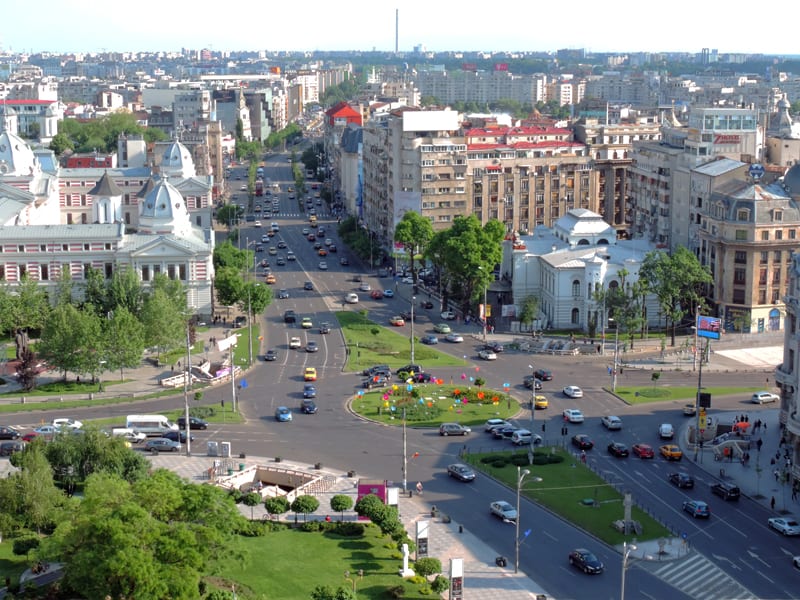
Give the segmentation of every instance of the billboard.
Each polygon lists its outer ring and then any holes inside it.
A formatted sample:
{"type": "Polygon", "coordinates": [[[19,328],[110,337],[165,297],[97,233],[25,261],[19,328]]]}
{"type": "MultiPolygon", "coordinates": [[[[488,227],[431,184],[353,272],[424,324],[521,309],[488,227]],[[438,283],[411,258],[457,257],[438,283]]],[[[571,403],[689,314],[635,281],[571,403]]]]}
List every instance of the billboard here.
{"type": "Polygon", "coordinates": [[[721,336],[721,319],[714,317],[698,315],[697,318],[696,327],[698,337],[701,337],[715,340],[719,340],[721,336]]]}

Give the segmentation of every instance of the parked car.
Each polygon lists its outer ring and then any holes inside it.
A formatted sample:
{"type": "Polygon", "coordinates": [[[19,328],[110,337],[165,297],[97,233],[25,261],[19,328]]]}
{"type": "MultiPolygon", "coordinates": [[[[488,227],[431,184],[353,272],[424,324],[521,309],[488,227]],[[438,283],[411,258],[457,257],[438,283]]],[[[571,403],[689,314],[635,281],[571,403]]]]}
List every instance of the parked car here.
{"type": "Polygon", "coordinates": [[[611,415],[606,415],[601,418],[601,423],[609,430],[622,430],[622,421],[619,417],[611,415]]]}
{"type": "Polygon", "coordinates": [[[457,423],[443,423],[440,425],[439,432],[440,436],[460,435],[463,436],[468,435],[472,430],[468,427],[463,426],[457,423]]]}
{"type": "Polygon", "coordinates": [[[766,391],[761,391],[753,394],[751,398],[752,403],[760,404],[776,402],[780,399],[776,394],[766,391]]]}
{"type": "Polygon", "coordinates": [[[416,373],[411,377],[415,383],[425,383],[434,382],[438,379],[435,376],[429,373],[416,373]]]}
{"type": "Polygon", "coordinates": [[[570,398],[583,398],[583,392],[581,388],[577,386],[567,386],[562,389],[564,395],[570,398]]]}
{"type": "Polygon", "coordinates": [[[81,429],[83,425],[81,421],[69,418],[55,418],[52,423],[53,426],[62,429],[81,429]]]}
{"type": "MultiPolygon", "coordinates": [[[[191,430],[204,430],[208,429],[208,422],[203,419],[197,417],[189,416],[189,426],[191,430]]],[[[185,430],[186,426],[186,420],[185,416],[179,416],[176,422],[180,430],[185,430]]]]}
{"type": "Polygon", "coordinates": [[[292,421],[292,413],[287,407],[283,406],[279,406],[275,411],[275,417],[276,421],[281,422],[288,422],[292,421]]]}
{"type": "Polygon", "coordinates": [[[778,532],[785,536],[795,536],[800,535],[800,525],[794,517],[774,517],[768,519],[768,526],[778,532]]]}
{"type": "Polygon", "coordinates": [[[179,452],[181,448],[181,443],[166,438],[160,437],[146,440],[142,447],[144,451],[148,451],[153,453],[168,452],[179,452]]]}
{"type": "Polygon", "coordinates": [[[24,450],[25,446],[25,442],[21,440],[15,440],[13,441],[7,441],[0,443],[0,456],[4,457],[8,457],[17,452],[24,450]]]}
{"type": "Polygon", "coordinates": [[[582,450],[589,450],[593,448],[594,444],[587,434],[577,434],[572,437],[572,444],[582,450]]]}
{"type": "Polygon", "coordinates": [[[565,421],[572,423],[584,423],[584,416],[580,410],[574,409],[565,409],[562,414],[565,421]]]}
{"type": "MultiPolygon", "coordinates": [[[[697,500],[688,500],[683,502],[682,507],[683,510],[688,513],[694,518],[710,518],[711,511],[707,503],[697,500]]],[[[798,526],[798,534],[800,534],[800,526],[798,526]]]]}
{"type": "Polygon", "coordinates": [[[711,492],[725,500],[738,500],[741,493],[739,488],[735,484],[724,482],[718,482],[711,485],[711,492]]]}
{"type": "Polygon", "coordinates": [[[633,454],[638,457],[644,459],[649,458],[653,459],[655,454],[653,449],[649,444],[638,443],[633,445],[631,449],[633,454]]]}
{"type": "MultiPolygon", "coordinates": [[[[168,431],[163,433],[162,437],[170,440],[175,442],[186,443],[187,438],[185,430],[178,430],[176,431],[168,431]]],[[[194,442],[194,436],[190,434],[189,440],[194,442]]]]}
{"type": "Polygon", "coordinates": [[[475,480],[476,476],[475,471],[466,465],[459,463],[448,465],[447,472],[449,476],[464,482],[470,482],[475,480]]]}
{"type": "Polygon", "coordinates": [[[380,388],[386,387],[389,383],[389,380],[386,376],[380,375],[375,375],[362,380],[361,386],[365,389],[380,388]]]}
{"type": "Polygon", "coordinates": [[[694,480],[692,476],[686,473],[680,472],[673,472],[668,475],[668,480],[679,488],[685,489],[689,489],[694,488],[694,480]]]}
{"type": "Polygon", "coordinates": [[[363,370],[361,374],[364,376],[370,376],[381,375],[387,377],[391,376],[392,372],[389,366],[384,364],[379,365],[375,365],[363,370]]]}
{"type": "Polygon", "coordinates": [[[620,458],[629,456],[629,451],[627,445],[623,443],[619,442],[611,442],[607,448],[609,453],[614,456],[620,458]]]}
{"type": "Polygon", "coordinates": [[[450,311],[443,311],[440,316],[444,320],[454,320],[456,319],[456,315],[454,312],[450,311]]]}
{"type": "Polygon", "coordinates": [[[513,521],[517,519],[517,510],[509,503],[505,501],[495,501],[490,503],[490,512],[494,515],[504,520],[513,521]]]}
{"type": "Polygon", "coordinates": [[[395,372],[398,376],[404,373],[422,373],[425,371],[421,365],[411,363],[413,364],[408,364],[398,368],[395,372]]]}
{"type": "Polygon", "coordinates": [[[597,574],[602,573],[604,569],[604,565],[593,553],[586,549],[579,548],[570,552],[568,558],[569,564],[578,568],[587,574],[597,574]]]}

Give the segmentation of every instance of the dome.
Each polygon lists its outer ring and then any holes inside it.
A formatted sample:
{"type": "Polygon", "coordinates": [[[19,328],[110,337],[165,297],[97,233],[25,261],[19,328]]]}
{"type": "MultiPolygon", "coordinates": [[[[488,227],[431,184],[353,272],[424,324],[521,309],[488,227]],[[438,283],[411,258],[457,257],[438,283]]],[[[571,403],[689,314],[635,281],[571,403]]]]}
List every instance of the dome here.
{"type": "Polygon", "coordinates": [[[800,196],[800,164],[796,164],[789,169],[785,174],[783,178],[783,184],[789,196],[793,197],[800,196]]]}
{"type": "Polygon", "coordinates": [[[171,143],[166,149],[162,155],[162,159],[160,167],[162,172],[170,176],[187,178],[196,176],[195,168],[191,153],[183,144],[176,140],[171,143]]]}
{"type": "Polygon", "coordinates": [[[168,182],[164,177],[145,197],[141,204],[139,220],[140,230],[144,233],[170,233],[181,234],[191,228],[190,216],[183,197],[177,189],[168,182]]]}
{"type": "Polygon", "coordinates": [[[41,170],[37,160],[33,152],[26,142],[18,136],[8,131],[2,131],[0,134],[0,177],[5,176],[32,176],[41,170]]]}

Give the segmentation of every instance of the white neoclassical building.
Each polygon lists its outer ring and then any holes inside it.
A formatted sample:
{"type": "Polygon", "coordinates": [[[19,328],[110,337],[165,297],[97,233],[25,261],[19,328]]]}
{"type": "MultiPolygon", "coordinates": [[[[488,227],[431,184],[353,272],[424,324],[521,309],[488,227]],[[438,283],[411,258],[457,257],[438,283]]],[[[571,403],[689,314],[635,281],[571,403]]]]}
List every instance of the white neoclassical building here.
{"type": "MultiPolygon", "coordinates": [[[[547,328],[589,331],[594,322],[598,333],[608,328],[608,316],[602,303],[596,300],[595,291],[612,288],[623,284],[631,285],[638,280],[641,265],[647,253],[657,248],[644,240],[616,240],[616,230],[597,214],[586,209],[572,209],[551,228],[537,226],[532,235],[519,237],[505,242],[502,272],[510,275],[513,307],[504,307],[505,316],[519,313],[519,308],[526,297],[533,296],[539,299],[540,318],[533,325],[536,329],[547,328]]],[[[648,327],[659,324],[658,304],[655,297],[646,297],[645,311],[648,327]]],[[[524,331],[526,327],[512,318],[511,325],[512,331],[524,331]]]]}

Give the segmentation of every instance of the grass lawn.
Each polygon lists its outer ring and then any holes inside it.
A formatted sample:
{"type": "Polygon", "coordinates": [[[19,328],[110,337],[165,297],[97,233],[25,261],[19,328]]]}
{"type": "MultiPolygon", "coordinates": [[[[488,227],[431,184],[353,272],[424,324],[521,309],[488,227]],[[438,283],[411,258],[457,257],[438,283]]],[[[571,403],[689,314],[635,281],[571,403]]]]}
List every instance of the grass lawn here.
{"type": "MultiPolygon", "coordinates": [[[[618,386],[615,393],[629,404],[640,404],[656,402],[680,400],[695,400],[697,392],[697,386],[659,386],[657,383],[655,387],[651,386],[629,387],[618,386]]],[[[752,393],[761,389],[756,387],[707,387],[702,390],[715,396],[724,396],[741,394],[743,398],[748,398],[752,393]]]]}
{"type": "Polygon", "coordinates": [[[26,557],[13,554],[13,542],[4,540],[0,545],[0,585],[4,585],[5,578],[9,577],[13,584],[17,583],[21,574],[33,564],[32,560],[26,557]]]}
{"type": "MultiPolygon", "coordinates": [[[[411,362],[409,339],[369,319],[362,312],[348,311],[340,311],[335,314],[341,327],[349,352],[347,368],[353,371],[360,371],[376,364],[387,364],[393,368],[401,367],[411,362]]],[[[415,343],[415,362],[430,370],[434,369],[438,366],[444,367],[463,366],[465,361],[420,343],[415,343]]]]}
{"type": "MultiPolygon", "coordinates": [[[[615,545],[635,539],[648,540],[671,536],[671,532],[636,506],[632,506],[632,519],[642,524],[642,534],[625,536],[612,527],[612,522],[623,518],[623,499],[620,493],[583,464],[571,453],[556,449],[555,453],[564,457],[563,462],[522,467],[532,472],[523,482],[522,493],[572,523],[586,530],[608,544],[615,545]],[[583,504],[583,499],[592,499],[594,504],[583,504]],[[541,478],[540,482],[534,481],[535,476],[541,478]]],[[[471,454],[466,457],[470,464],[516,490],[517,467],[509,463],[499,469],[489,463],[480,462],[482,458],[489,456],[511,457],[514,452],[495,452],[488,454],[471,454]]],[[[516,453],[527,456],[527,450],[516,453]]]]}
{"type": "Polygon", "coordinates": [[[241,599],[279,598],[283,600],[307,600],[317,585],[342,586],[350,588],[353,584],[345,580],[344,572],[348,570],[355,579],[358,598],[381,600],[387,598],[386,588],[403,585],[405,589],[403,598],[417,600],[436,597],[435,593],[425,597],[420,591],[423,585],[406,582],[398,576],[398,571],[402,565],[402,555],[395,548],[391,538],[383,537],[377,527],[367,526],[364,537],[352,538],[317,532],[305,532],[290,529],[271,532],[262,537],[241,538],[240,547],[244,554],[243,560],[234,559],[220,560],[218,572],[225,574],[225,583],[235,583],[237,593],[241,599]],[[357,574],[361,568],[365,574],[362,579],[357,574]]]}
{"type": "Polygon", "coordinates": [[[351,404],[353,411],[371,419],[389,425],[402,425],[402,409],[406,407],[406,422],[415,426],[437,427],[443,422],[456,422],[463,425],[474,426],[481,425],[491,418],[509,418],[520,410],[519,402],[506,394],[490,389],[479,389],[473,385],[431,384],[415,384],[410,394],[407,390],[407,384],[399,381],[397,384],[377,391],[366,391],[354,398],[351,404]]]}

